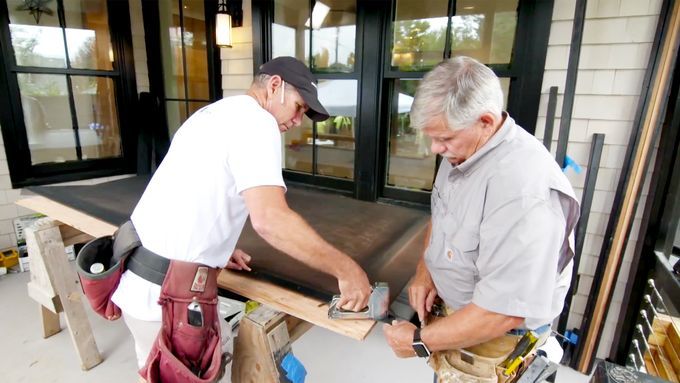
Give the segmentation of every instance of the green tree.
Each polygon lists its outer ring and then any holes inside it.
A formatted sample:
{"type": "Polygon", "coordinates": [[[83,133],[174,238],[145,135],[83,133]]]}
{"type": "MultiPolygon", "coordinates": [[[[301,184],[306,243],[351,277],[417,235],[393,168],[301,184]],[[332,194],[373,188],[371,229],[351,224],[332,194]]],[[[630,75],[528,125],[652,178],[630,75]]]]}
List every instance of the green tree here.
{"type": "Polygon", "coordinates": [[[483,15],[464,15],[456,18],[456,22],[452,23],[452,44],[453,50],[475,50],[481,48],[481,32],[485,18],[483,15]]]}

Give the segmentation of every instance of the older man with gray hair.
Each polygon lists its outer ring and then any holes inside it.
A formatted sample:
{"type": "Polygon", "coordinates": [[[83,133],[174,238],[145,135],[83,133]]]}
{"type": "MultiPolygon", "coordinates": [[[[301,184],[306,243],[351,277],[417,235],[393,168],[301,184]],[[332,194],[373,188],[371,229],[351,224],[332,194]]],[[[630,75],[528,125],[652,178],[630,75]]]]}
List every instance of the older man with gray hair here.
{"type": "Polygon", "coordinates": [[[408,322],[395,322],[384,327],[385,336],[398,357],[427,356],[441,381],[496,381],[496,373],[502,382],[509,378],[499,366],[517,344],[519,337],[531,329],[537,334],[546,333],[562,309],[572,272],[573,232],[579,215],[578,202],[568,181],[550,154],[537,139],[522,129],[503,109],[503,95],[499,80],[492,70],[472,58],[456,57],[441,63],[425,76],[417,91],[411,113],[412,125],[431,139],[431,150],[444,158],[439,168],[431,196],[432,216],[428,244],[409,287],[409,300],[421,323],[421,329],[408,322]],[[437,296],[445,303],[445,317],[427,321],[437,296]]]}

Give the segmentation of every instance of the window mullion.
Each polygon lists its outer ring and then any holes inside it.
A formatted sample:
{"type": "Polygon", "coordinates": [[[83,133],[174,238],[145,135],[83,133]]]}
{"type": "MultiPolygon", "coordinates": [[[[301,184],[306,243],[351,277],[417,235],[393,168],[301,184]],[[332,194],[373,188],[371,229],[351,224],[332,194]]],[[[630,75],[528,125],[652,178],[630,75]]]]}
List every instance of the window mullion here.
{"type": "MultiPolygon", "coordinates": [[[[72,117],[71,120],[75,143],[76,157],[78,161],[82,160],[82,149],[78,129],[78,116],[76,110],[74,93],[72,81],[70,74],[65,74],[67,85],[69,108],[72,117]]],[[[67,25],[66,27],[65,6],[62,0],[57,0],[57,9],[58,17],[62,32],[65,54],[66,70],[71,70],[71,61],[68,48],[68,41],[66,31],[67,25]]]]}
{"type": "Polygon", "coordinates": [[[77,158],[79,161],[82,160],[82,151],[79,134],[78,133],[78,117],[76,109],[72,80],[70,75],[66,75],[67,86],[69,105],[70,112],[72,117],[72,125],[75,141],[75,146],[77,158]]]}
{"type": "Polygon", "coordinates": [[[66,70],[71,69],[70,58],[68,47],[68,43],[66,31],[65,9],[64,8],[63,0],[57,0],[57,12],[62,34],[63,38],[64,48],[65,52],[66,70]]]}
{"type": "Polygon", "coordinates": [[[447,24],[445,40],[444,51],[444,59],[447,59],[451,57],[452,48],[451,44],[452,44],[451,32],[452,28],[452,18],[455,14],[456,8],[456,0],[450,0],[447,12],[447,24]]]}

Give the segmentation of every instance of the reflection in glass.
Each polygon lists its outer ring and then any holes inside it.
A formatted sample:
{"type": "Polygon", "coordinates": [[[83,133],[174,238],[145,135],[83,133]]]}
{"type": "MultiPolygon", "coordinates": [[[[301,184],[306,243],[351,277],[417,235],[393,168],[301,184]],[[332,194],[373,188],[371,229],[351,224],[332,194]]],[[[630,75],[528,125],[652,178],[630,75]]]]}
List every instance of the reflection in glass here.
{"type": "MultiPolygon", "coordinates": [[[[207,102],[187,102],[187,106],[189,114],[187,115],[189,116],[193,115],[196,112],[202,108],[210,104],[210,102],[205,101],[207,102]]],[[[184,122],[183,120],[182,123],[184,122]]]]}
{"type": "Polygon", "coordinates": [[[168,124],[168,128],[169,138],[171,139],[182,124],[194,113],[200,109],[210,104],[209,101],[200,102],[186,101],[166,101],[166,113],[168,124]]]}
{"type": "Polygon", "coordinates": [[[310,13],[309,0],[274,0],[274,20],[272,24],[272,57],[287,56],[295,57],[309,66],[309,25],[308,21],[310,13]]]}
{"type": "Polygon", "coordinates": [[[24,4],[24,0],[7,0],[7,8],[9,12],[9,27],[13,49],[17,65],[42,67],[65,68],[66,62],[65,45],[57,14],[57,2],[45,5],[53,11],[52,15],[42,13],[40,19],[40,25],[37,25],[35,18],[27,11],[16,9],[24,4]]]}
{"type": "Polygon", "coordinates": [[[465,0],[456,2],[456,16],[451,17],[452,56],[459,55],[464,55],[472,57],[486,64],[505,64],[510,63],[516,29],[518,0],[492,0],[482,1],[465,0]]]}
{"type": "Polygon", "coordinates": [[[283,152],[285,169],[339,178],[352,179],[354,171],[355,129],[357,91],[358,80],[320,80],[318,86],[319,99],[331,116],[328,120],[316,123],[316,135],[313,123],[305,116],[301,126],[290,130],[284,134],[285,148],[283,152]]]}
{"type": "MultiPolygon", "coordinates": [[[[394,90],[391,97],[389,148],[387,179],[386,184],[394,187],[427,191],[431,190],[435,173],[436,156],[430,152],[430,140],[419,130],[411,128],[410,119],[411,106],[418,86],[421,80],[395,79],[394,84],[394,90]]],[[[507,106],[507,99],[510,82],[510,78],[499,78],[504,95],[504,110],[507,106]]]]}
{"type": "Polygon", "coordinates": [[[108,17],[106,2],[95,0],[64,0],[64,8],[66,23],[66,35],[70,65],[75,68],[108,70],[112,69],[113,54],[109,32],[108,17]]]}
{"type": "Polygon", "coordinates": [[[510,84],[510,78],[504,77],[506,78],[499,78],[504,97],[504,110],[507,110],[508,99],[510,84]]]}
{"type": "Polygon", "coordinates": [[[120,131],[117,116],[117,110],[114,93],[114,85],[112,79],[100,77],[72,76],[72,82],[74,99],[75,103],[79,138],[82,151],[82,159],[107,158],[121,156],[121,148],[120,131]]]}
{"type": "Polygon", "coordinates": [[[293,128],[284,133],[284,137],[283,163],[284,169],[307,173],[313,173],[313,146],[312,142],[313,130],[313,122],[304,115],[301,126],[293,128]]]}
{"type": "Polygon", "coordinates": [[[36,164],[77,160],[76,145],[69,105],[66,75],[28,74],[18,73],[17,77],[20,90],[22,107],[32,164],[36,164]]]}
{"type": "MultiPolygon", "coordinates": [[[[209,76],[207,59],[207,48],[205,24],[205,12],[203,0],[183,0],[184,51],[186,63],[186,82],[188,90],[188,99],[209,99],[209,76]]],[[[177,79],[183,81],[184,79],[177,79]]]]}
{"type": "Polygon", "coordinates": [[[348,179],[353,179],[354,173],[355,144],[356,130],[355,126],[357,109],[357,90],[358,84],[357,80],[321,80],[318,85],[319,99],[331,116],[325,121],[316,123],[316,138],[315,145],[317,153],[317,174],[348,179]]]}
{"type": "Polygon", "coordinates": [[[395,20],[393,24],[393,40],[391,65],[403,71],[420,71],[430,69],[443,59],[446,40],[447,17],[448,1],[444,0],[434,0],[425,2],[417,0],[397,0],[395,20]]]}
{"type": "Polygon", "coordinates": [[[183,122],[187,119],[186,102],[184,101],[166,101],[166,112],[168,131],[168,136],[171,141],[172,138],[183,122]]]}
{"type": "Polygon", "coordinates": [[[429,141],[422,131],[411,128],[410,123],[410,111],[416,89],[421,80],[395,80],[390,117],[389,151],[388,162],[387,185],[401,188],[431,191],[436,162],[436,156],[430,152],[429,141]]]}
{"type": "MultiPolygon", "coordinates": [[[[167,98],[186,98],[184,84],[184,69],[182,61],[182,31],[179,19],[179,7],[178,1],[161,1],[159,4],[159,12],[161,37],[161,52],[164,71],[164,86],[165,94],[167,98]]],[[[185,35],[184,37],[187,41],[191,41],[194,36],[185,35]]]]}
{"type": "MultiPolygon", "coordinates": [[[[326,0],[325,3],[316,0],[312,13],[312,52],[313,56],[312,65],[313,70],[328,72],[344,72],[349,73],[354,71],[356,22],[356,3],[333,0],[326,0]]],[[[304,25],[309,26],[309,19],[304,25]]]]}

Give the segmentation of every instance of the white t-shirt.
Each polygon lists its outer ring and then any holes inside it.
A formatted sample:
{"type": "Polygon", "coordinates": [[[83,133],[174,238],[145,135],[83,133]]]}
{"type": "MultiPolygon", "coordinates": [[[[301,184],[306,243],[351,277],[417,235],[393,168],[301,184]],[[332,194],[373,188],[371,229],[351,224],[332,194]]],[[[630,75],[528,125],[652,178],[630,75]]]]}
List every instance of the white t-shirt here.
{"type": "MultiPolygon", "coordinates": [[[[153,252],[169,259],[201,263],[213,267],[224,267],[233,251],[248,215],[248,211],[240,192],[256,186],[285,186],[281,169],[281,136],[275,118],[265,110],[251,96],[235,96],[220,100],[194,113],[177,131],[167,154],[155,173],[131,216],[132,221],[144,246],[153,252]]],[[[123,274],[119,286],[112,299],[126,314],[142,320],[161,320],[161,309],[157,302],[160,294],[160,286],[145,280],[128,270],[123,274]]]]}

